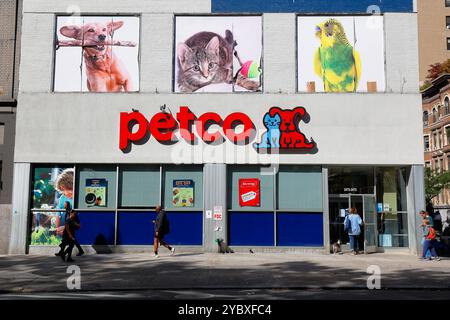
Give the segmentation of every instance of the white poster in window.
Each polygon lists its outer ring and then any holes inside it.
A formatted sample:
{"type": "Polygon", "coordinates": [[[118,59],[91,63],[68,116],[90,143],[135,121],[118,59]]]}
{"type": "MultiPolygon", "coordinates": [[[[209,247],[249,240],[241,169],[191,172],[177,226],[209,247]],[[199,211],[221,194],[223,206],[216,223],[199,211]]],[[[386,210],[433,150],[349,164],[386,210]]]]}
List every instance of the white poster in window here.
{"type": "Polygon", "coordinates": [[[212,217],[212,210],[206,210],[206,219],[211,219],[212,217]]]}

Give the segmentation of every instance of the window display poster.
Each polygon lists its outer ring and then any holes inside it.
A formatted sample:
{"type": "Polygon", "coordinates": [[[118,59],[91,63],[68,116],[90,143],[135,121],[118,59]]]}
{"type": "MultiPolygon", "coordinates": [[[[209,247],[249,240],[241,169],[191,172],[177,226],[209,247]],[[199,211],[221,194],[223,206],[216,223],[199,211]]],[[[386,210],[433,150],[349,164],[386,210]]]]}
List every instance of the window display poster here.
{"type": "Polygon", "coordinates": [[[30,241],[30,245],[56,245],[60,243],[64,228],[65,213],[63,210],[58,212],[50,212],[46,210],[60,209],[64,209],[64,202],[68,201],[73,208],[73,194],[74,168],[46,167],[36,167],[33,172],[32,195],[32,205],[33,209],[40,209],[43,211],[36,211],[32,212],[32,216],[30,241]]]}
{"type": "Polygon", "coordinates": [[[260,180],[252,178],[247,178],[245,179],[239,179],[239,203],[240,207],[260,207],[260,180]]]}
{"type": "Polygon", "coordinates": [[[194,180],[173,180],[173,197],[172,202],[175,207],[194,207],[194,180]]]}
{"type": "Polygon", "coordinates": [[[87,206],[92,207],[96,206],[99,207],[106,207],[107,183],[107,179],[86,179],[85,194],[85,202],[87,206]]]}

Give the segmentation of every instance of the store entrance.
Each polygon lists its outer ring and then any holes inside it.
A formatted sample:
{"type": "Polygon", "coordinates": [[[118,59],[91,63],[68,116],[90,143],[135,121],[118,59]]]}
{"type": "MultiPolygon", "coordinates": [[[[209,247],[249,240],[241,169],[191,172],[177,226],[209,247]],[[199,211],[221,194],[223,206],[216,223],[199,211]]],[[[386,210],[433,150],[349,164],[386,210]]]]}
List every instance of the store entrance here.
{"type": "Polygon", "coordinates": [[[340,240],[341,244],[344,249],[349,249],[349,239],[348,235],[344,230],[344,223],[345,217],[348,213],[348,209],[352,207],[356,208],[357,212],[365,223],[362,227],[362,232],[359,238],[359,247],[361,251],[364,250],[364,253],[369,253],[376,252],[377,247],[376,242],[376,216],[375,199],[374,195],[364,195],[342,194],[340,195],[330,195],[329,199],[330,233],[330,242],[332,244],[340,240]]]}

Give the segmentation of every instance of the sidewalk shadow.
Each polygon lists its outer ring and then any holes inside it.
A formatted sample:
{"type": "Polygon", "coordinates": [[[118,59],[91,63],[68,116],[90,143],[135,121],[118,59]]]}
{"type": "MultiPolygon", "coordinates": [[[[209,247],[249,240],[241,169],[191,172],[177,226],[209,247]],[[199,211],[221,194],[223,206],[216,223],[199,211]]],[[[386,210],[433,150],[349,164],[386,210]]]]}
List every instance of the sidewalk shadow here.
{"type": "Polygon", "coordinates": [[[96,238],[94,243],[92,246],[96,253],[99,254],[112,254],[113,252],[111,248],[108,243],[107,239],[106,238],[103,234],[99,234],[96,238]]]}

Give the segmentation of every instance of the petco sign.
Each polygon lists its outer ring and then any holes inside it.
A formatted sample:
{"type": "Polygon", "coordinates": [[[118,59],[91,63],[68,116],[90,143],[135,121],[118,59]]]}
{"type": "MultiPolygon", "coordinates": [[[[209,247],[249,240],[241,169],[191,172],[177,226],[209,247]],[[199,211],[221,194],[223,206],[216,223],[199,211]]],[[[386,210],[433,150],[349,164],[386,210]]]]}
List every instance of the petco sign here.
{"type": "Polygon", "coordinates": [[[312,138],[308,140],[300,130],[299,125],[307,113],[303,107],[297,107],[293,109],[282,109],[278,107],[273,107],[263,116],[263,121],[266,131],[262,133],[259,142],[254,142],[256,135],[254,123],[246,114],[239,112],[232,113],[223,119],[219,114],[212,112],[204,113],[198,117],[186,106],[181,106],[175,117],[170,113],[160,112],[154,115],[151,119],[147,119],[143,114],[137,111],[129,113],[124,112],[120,113],[120,124],[119,147],[124,152],[134,143],[141,143],[152,136],[162,144],[173,144],[182,139],[191,144],[195,143],[198,136],[204,143],[213,144],[221,144],[226,139],[235,144],[247,145],[251,143],[258,152],[262,150],[300,150],[306,153],[314,153],[316,145],[312,138]],[[212,125],[219,126],[212,133],[209,129],[212,125]],[[194,134],[194,126],[197,135],[194,134]]]}

